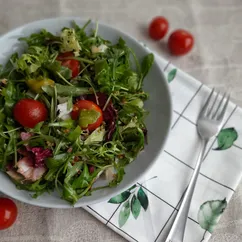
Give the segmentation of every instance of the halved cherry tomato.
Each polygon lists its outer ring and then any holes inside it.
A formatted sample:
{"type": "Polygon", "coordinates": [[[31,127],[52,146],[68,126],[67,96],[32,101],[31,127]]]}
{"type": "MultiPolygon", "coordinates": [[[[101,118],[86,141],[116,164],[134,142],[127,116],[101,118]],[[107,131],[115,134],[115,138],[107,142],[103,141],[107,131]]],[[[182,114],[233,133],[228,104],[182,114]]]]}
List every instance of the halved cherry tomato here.
{"type": "Polygon", "coordinates": [[[68,59],[68,57],[74,57],[74,54],[71,52],[67,52],[59,54],[57,58],[55,58],[59,61],[61,61],[61,65],[66,67],[70,69],[72,72],[72,78],[76,77],[79,74],[80,70],[80,65],[79,61],[72,59],[68,59]]]}
{"type": "Polygon", "coordinates": [[[168,30],[169,26],[169,24],[166,18],[159,16],[160,17],[155,17],[151,22],[149,28],[149,34],[151,38],[155,40],[159,40],[163,38],[166,34],[168,30]]]}
{"type": "Polygon", "coordinates": [[[22,126],[30,128],[34,128],[38,123],[46,120],[48,115],[48,112],[44,104],[36,100],[32,99],[21,99],[14,107],[13,111],[14,119],[22,125],[22,126]]]}
{"type": "Polygon", "coordinates": [[[83,127],[81,128],[86,128],[90,131],[92,131],[99,127],[102,124],[103,120],[103,115],[102,111],[99,106],[94,103],[94,102],[86,100],[79,100],[73,105],[73,109],[71,115],[72,119],[74,120],[81,119],[80,114],[82,110],[92,110],[98,113],[99,116],[95,122],[90,124],[89,123],[87,127],[83,127]]]}
{"type": "Polygon", "coordinates": [[[189,52],[193,48],[194,42],[194,38],[192,35],[192,34],[185,30],[179,29],[178,29],[171,34],[168,41],[168,46],[171,53],[171,54],[176,55],[183,55],[189,52]]]}
{"type": "Polygon", "coordinates": [[[17,207],[15,203],[11,200],[7,198],[0,198],[0,230],[6,229],[10,227],[16,220],[17,216],[17,207]]]}

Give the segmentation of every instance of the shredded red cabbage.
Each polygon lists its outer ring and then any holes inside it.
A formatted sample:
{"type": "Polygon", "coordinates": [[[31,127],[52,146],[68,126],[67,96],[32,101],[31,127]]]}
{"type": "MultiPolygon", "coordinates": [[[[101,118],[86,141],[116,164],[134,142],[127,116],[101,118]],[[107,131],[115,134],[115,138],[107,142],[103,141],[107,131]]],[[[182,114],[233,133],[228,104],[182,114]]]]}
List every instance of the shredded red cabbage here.
{"type": "Polygon", "coordinates": [[[32,163],[34,167],[41,167],[45,166],[45,159],[52,156],[52,150],[48,149],[44,149],[43,147],[32,147],[26,146],[26,149],[24,146],[23,148],[18,150],[18,153],[24,156],[25,157],[29,157],[27,158],[31,159],[32,163]]]}

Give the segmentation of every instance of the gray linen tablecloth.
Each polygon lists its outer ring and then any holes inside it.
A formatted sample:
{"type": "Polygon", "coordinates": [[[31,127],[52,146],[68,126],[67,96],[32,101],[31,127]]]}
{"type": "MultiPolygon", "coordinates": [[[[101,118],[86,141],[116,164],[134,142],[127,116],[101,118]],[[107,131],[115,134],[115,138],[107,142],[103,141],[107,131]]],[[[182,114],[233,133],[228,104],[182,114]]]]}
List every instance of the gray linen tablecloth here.
{"type": "MultiPolygon", "coordinates": [[[[233,101],[242,107],[242,0],[113,0],[6,0],[0,0],[0,35],[16,27],[28,22],[40,19],[61,16],[79,16],[83,18],[97,19],[110,24],[134,36],[147,44],[165,58],[170,60],[176,65],[210,87],[214,86],[220,88],[220,90],[231,89],[233,101]],[[196,37],[196,46],[191,54],[178,58],[171,57],[167,52],[165,42],[158,43],[150,40],[146,34],[147,24],[155,15],[163,15],[168,18],[172,29],[183,28],[190,30],[196,37]]],[[[19,210],[19,218],[13,227],[5,231],[0,231],[0,242],[51,242],[56,241],[60,242],[89,241],[121,242],[125,240],[106,227],[82,209],[44,209],[17,202],[19,210]]],[[[234,195],[210,242],[242,242],[242,183],[234,195]]]]}

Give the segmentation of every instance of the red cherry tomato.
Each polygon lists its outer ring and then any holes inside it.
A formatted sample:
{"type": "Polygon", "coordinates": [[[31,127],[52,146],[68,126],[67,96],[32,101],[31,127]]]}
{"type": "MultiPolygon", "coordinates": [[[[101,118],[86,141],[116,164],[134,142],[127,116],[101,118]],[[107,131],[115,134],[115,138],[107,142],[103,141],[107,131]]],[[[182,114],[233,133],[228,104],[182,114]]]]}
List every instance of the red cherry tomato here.
{"type": "Polygon", "coordinates": [[[22,126],[30,128],[34,128],[38,123],[46,120],[48,115],[48,112],[44,104],[36,100],[30,99],[22,99],[16,104],[13,110],[14,119],[22,125],[22,126]]]}
{"type": "Polygon", "coordinates": [[[152,20],[149,27],[149,34],[151,38],[155,40],[159,40],[163,38],[166,34],[168,30],[169,26],[169,24],[166,18],[159,16],[161,17],[157,17],[152,20]]]}
{"type": "Polygon", "coordinates": [[[168,41],[168,45],[170,52],[174,55],[183,55],[189,52],[193,48],[194,42],[194,38],[192,35],[192,34],[185,30],[179,29],[178,29],[171,34],[168,41]]]}
{"type": "MultiPolygon", "coordinates": [[[[94,102],[86,100],[79,100],[73,105],[73,109],[71,115],[71,116],[73,120],[77,120],[79,117],[80,111],[85,109],[86,110],[93,110],[99,113],[100,115],[96,122],[88,125],[88,127],[87,127],[89,131],[92,131],[99,127],[102,124],[103,120],[103,116],[102,111],[99,106],[97,106],[94,102]]],[[[83,128],[85,128],[84,126],[83,128]]]]}
{"type": "Polygon", "coordinates": [[[79,61],[72,59],[68,59],[68,57],[74,57],[74,54],[71,52],[67,52],[59,54],[57,58],[55,58],[59,61],[61,61],[61,65],[66,67],[70,69],[72,72],[72,78],[76,77],[79,74],[80,70],[80,65],[79,61]]]}
{"type": "Polygon", "coordinates": [[[11,200],[7,198],[0,198],[0,230],[6,229],[10,227],[16,220],[17,216],[17,207],[15,203],[11,200]]]}

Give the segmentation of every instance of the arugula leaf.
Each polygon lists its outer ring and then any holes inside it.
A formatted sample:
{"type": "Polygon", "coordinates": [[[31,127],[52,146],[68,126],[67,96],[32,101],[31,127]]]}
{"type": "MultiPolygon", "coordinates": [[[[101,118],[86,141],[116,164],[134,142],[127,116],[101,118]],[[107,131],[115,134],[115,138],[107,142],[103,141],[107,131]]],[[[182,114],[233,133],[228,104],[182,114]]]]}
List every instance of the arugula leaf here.
{"type": "Polygon", "coordinates": [[[106,60],[98,60],[100,61],[96,61],[94,66],[95,74],[95,79],[97,82],[100,87],[101,85],[101,91],[107,91],[109,93],[112,89],[110,83],[111,79],[110,78],[110,68],[106,60]]]}
{"type": "Polygon", "coordinates": [[[104,140],[105,132],[105,128],[102,126],[99,127],[90,134],[84,142],[85,145],[89,145],[96,142],[102,142],[104,140]]]}
{"type": "Polygon", "coordinates": [[[80,127],[81,126],[77,126],[75,129],[68,134],[67,139],[72,142],[74,142],[78,139],[80,139],[80,134],[81,136],[82,131],[80,127]]]}
{"type": "Polygon", "coordinates": [[[17,75],[16,70],[16,63],[18,59],[18,53],[13,53],[10,57],[8,62],[5,65],[5,66],[0,65],[0,78],[7,78],[14,79],[18,79],[18,76],[20,79],[20,75],[17,75]]]}
{"type": "Polygon", "coordinates": [[[41,129],[44,124],[44,121],[40,122],[30,131],[36,133],[41,133],[41,129]]]}
{"type": "Polygon", "coordinates": [[[138,87],[139,77],[137,73],[129,70],[130,71],[125,72],[125,77],[126,75],[125,81],[126,85],[124,86],[131,92],[136,92],[136,91],[138,87]]]}
{"type": "Polygon", "coordinates": [[[23,37],[19,38],[20,41],[24,41],[30,46],[41,46],[45,45],[49,42],[54,41],[60,42],[60,37],[55,36],[49,32],[44,29],[43,29],[38,33],[34,33],[32,34],[28,37],[23,37]]]}
{"type": "Polygon", "coordinates": [[[72,73],[70,69],[68,67],[62,66],[60,61],[53,60],[55,61],[48,61],[44,63],[42,64],[44,64],[44,68],[45,68],[50,71],[54,76],[55,74],[55,77],[59,77],[58,76],[57,72],[58,73],[64,78],[68,80],[72,77],[72,73]]]}
{"type": "Polygon", "coordinates": [[[78,199],[77,193],[76,191],[71,184],[71,181],[73,178],[80,170],[83,165],[83,163],[82,162],[78,162],[73,165],[74,166],[69,165],[68,168],[68,170],[65,177],[64,182],[63,193],[63,197],[68,201],[73,202],[71,203],[76,203],[78,199]]]}
{"type": "Polygon", "coordinates": [[[144,58],[142,62],[142,66],[141,64],[142,69],[140,70],[142,70],[142,74],[143,78],[147,75],[154,62],[154,54],[151,53],[146,56],[144,58]]]}
{"type": "Polygon", "coordinates": [[[81,188],[79,189],[83,189],[87,187],[88,187],[88,186],[90,182],[90,176],[89,172],[88,167],[85,163],[83,166],[83,169],[80,176],[74,180],[73,185],[72,183],[72,188],[74,189],[81,188]]]}
{"type": "Polygon", "coordinates": [[[62,121],[53,123],[49,123],[48,127],[49,126],[50,127],[61,127],[69,129],[73,128],[75,124],[75,121],[71,119],[69,119],[62,121]]]}
{"type": "Polygon", "coordinates": [[[4,109],[6,113],[8,116],[12,116],[12,109],[15,104],[15,103],[24,95],[20,93],[20,91],[17,87],[13,82],[14,81],[8,81],[6,87],[2,89],[2,94],[4,97],[5,102],[4,105],[4,109]]]}
{"type": "Polygon", "coordinates": [[[2,163],[1,168],[5,170],[6,168],[6,166],[9,160],[10,157],[11,159],[11,154],[12,156],[15,152],[16,154],[16,132],[12,132],[10,133],[9,134],[9,139],[7,143],[6,148],[4,151],[3,155],[3,159],[2,163]]]}
{"type": "Polygon", "coordinates": [[[154,54],[151,53],[144,57],[144,58],[141,65],[141,74],[142,74],[139,85],[138,84],[138,89],[142,88],[143,80],[146,76],[150,70],[154,62],[154,54]]]}
{"type": "Polygon", "coordinates": [[[117,167],[116,170],[117,168],[117,172],[114,179],[109,183],[109,187],[114,187],[116,186],[122,181],[125,174],[124,168],[122,167],[117,167]]]}
{"type": "Polygon", "coordinates": [[[55,177],[56,174],[59,169],[59,167],[54,167],[56,168],[52,168],[48,170],[48,171],[44,177],[45,180],[50,181],[54,181],[55,177]]]}
{"type": "Polygon", "coordinates": [[[67,173],[66,174],[65,178],[64,183],[69,183],[74,176],[80,171],[83,165],[83,162],[76,162],[73,166],[69,164],[67,173]]]}
{"type": "Polygon", "coordinates": [[[17,183],[17,187],[18,189],[22,189],[35,192],[36,193],[39,195],[40,195],[42,191],[43,192],[47,190],[50,190],[54,187],[50,186],[49,187],[49,183],[45,181],[39,180],[31,184],[25,184],[17,183]]]}
{"type": "Polygon", "coordinates": [[[142,126],[143,126],[144,120],[148,113],[143,109],[138,106],[137,104],[135,105],[132,104],[134,103],[126,103],[123,107],[119,112],[118,114],[120,119],[123,123],[127,125],[133,118],[136,118],[138,123],[142,126]]]}
{"type": "Polygon", "coordinates": [[[46,61],[47,63],[49,60],[49,52],[47,48],[43,46],[30,46],[27,51],[26,53],[22,54],[22,55],[17,61],[17,67],[21,72],[26,74],[26,76],[30,76],[42,67],[42,65],[46,65],[46,61]]]}
{"type": "MultiPolygon", "coordinates": [[[[56,83],[55,85],[58,96],[64,96],[62,97],[68,96],[72,96],[74,97],[90,93],[90,92],[89,88],[83,87],[67,86],[59,84],[56,83]]],[[[43,86],[42,89],[45,92],[50,96],[52,97],[54,95],[53,88],[54,87],[48,86],[43,86]]]]}
{"type": "Polygon", "coordinates": [[[132,128],[126,128],[122,133],[123,140],[123,144],[126,148],[128,153],[129,152],[135,158],[142,149],[144,148],[145,140],[143,131],[139,128],[135,127],[130,127],[132,128]]]}
{"type": "Polygon", "coordinates": [[[64,183],[63,190],[63,198],[68,201],[72,203],[73,204],[75,204],[78,200],[78,198],[76,190],[75,191],[69,183],[64,183]]]}
{"type": "Polygon", "coordinates": [[[48,158],[46,161],[46,166],[50,169],[60,167],[68,158],[68,154],[66,153],[61,153],[56,155],[52,158],[48,158]]]}
{"type": "Polygon", "coordinates": [[[63,77],[68,80],[69,79],[71,79],[72,75],[72,71],[67,67],[61,66],[60,71],[58,73],[63,77]]]}

